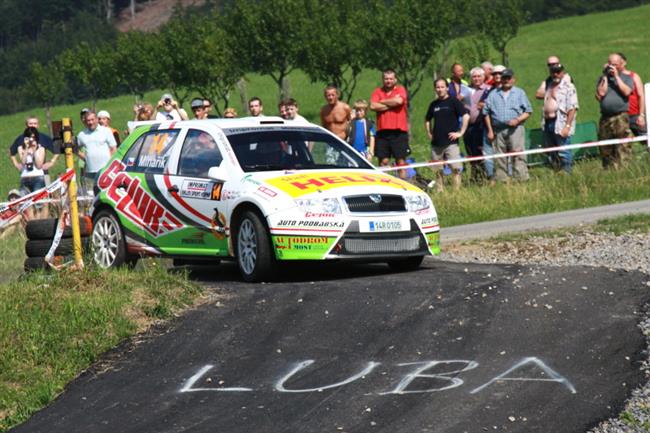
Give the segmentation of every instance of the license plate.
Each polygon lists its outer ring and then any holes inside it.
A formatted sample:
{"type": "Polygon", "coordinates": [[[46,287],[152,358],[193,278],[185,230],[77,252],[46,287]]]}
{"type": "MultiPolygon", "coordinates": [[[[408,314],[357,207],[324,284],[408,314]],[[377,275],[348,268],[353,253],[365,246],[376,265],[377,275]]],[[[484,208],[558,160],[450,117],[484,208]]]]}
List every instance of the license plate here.
{"type": "Polygon", "coordinates": [[[405,231],[409,230],[408,220],[377,220],[375,221],[359,221],[360,232],[388,232],[405,231]]]}

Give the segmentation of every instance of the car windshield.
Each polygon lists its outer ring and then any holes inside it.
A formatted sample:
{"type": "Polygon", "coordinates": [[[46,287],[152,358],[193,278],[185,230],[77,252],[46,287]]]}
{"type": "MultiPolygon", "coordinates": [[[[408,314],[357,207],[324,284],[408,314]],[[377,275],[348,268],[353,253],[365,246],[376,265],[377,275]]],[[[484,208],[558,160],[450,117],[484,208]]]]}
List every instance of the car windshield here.
{"type": "Polygon", "coordinates": [[[252,131],[249,129],[244,132],[227,131],[228,139],[235,153],[240,165],[245,172],[296,169],[316,169],[327,168],[366,169],[372,167],[367,161],[356,153],[347,145],[331,135],[317,130],[291,130],[285,129],[252,131]]]}

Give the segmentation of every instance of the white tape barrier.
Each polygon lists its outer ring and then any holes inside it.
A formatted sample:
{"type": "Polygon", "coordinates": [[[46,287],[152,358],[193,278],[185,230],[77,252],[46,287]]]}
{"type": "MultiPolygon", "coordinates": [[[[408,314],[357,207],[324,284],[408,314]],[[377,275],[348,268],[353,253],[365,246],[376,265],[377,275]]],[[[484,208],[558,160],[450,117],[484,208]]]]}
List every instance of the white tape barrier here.
{"type": "Polygon", "coordinates": [[[447,164],[471,162],[502,158],[507,158],[515,156],[537,154],[556,152],[564,150],[576,149],[614,145],[636,142],[648,142],[648,147],[650,150],[650,137],[645,135],[631,138],[617,139],[613,139],[575,144],[569,145],[544,148],[532,149],[521,151],[505,153],[497,153],[490,155],[476,156],[440,161],[434,161],[397,166],[377,167],[382,171],[394,171],[415,168],[441,166],[447,164]]]}

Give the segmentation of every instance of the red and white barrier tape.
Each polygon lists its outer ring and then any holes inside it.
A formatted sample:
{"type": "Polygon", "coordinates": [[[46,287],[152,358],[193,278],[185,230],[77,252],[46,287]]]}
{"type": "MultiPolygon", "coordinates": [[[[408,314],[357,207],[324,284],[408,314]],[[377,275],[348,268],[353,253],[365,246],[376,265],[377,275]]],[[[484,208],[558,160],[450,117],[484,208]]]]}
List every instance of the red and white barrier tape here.
{"type": "Polygon", "coordinates": [[[33,192],[25,196],[9,202],[0,203],[0,228],[2,228],[10,223],[12,219],[33,205],[37,202],[44,202],[47,197],[70,181],[75,175],[75,171],[71,168],[49,185],[43,188],[33,192]]]}
{"type": "Polygon", "coordinates": [[[614,145],[636,142],[646,142],[650,138],[647,136],[638,136],[638,137],[618,139],[613,139],[560,146],[544,148],[532,149],[521,151],[505,153],[497,153],[488,155],[469,157],[440,161],[433,161],[406,165],[378,167],[382,171],[394,171],[415,168],[441,166],[446,164],[482,161],[491,159],[506,158],[515,156],[547,153],[565,150],[614,145]]]}

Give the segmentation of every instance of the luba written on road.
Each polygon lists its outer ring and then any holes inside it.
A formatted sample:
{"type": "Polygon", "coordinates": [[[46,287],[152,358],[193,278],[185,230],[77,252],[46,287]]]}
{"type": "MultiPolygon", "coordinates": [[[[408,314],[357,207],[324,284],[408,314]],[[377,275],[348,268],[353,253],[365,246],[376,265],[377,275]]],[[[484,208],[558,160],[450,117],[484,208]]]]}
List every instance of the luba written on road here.
{"type": "MultiPolygon", "coordinates": [[[[376,395],[401,395],[408,394],[441,392],[462,386],[466,382],[458,376],[462,373],[479,367],[479,362],[468,360],[429,360],[423,361],[394,364],[399,368],[410,367],[399,382],[392,389],[375,391],[376,395]],[[424,389],[413,389],[412,384],[417,379],[428,379],[443,382],[440,386],[424,389]],[[450,370],[441,372],[427,373],[442,366],[449,366],[450,370]]],[[[557,372],[540,359],[535,357],[525,357],[498,375],[470,390],[468,394],[476,394],[497,383],[504,381],[537,382],[553,382],[565,387],[571,394],[576,394],[577,390],[569,380],[557,372]]],[[[350,384],[364,378],[372,373],[382,363],[373,361],[368,362],[359,372],[342,381],[316,387],[300,389],[289,388],[287,384],[301,372],[316,362],[315,360],[305,360],[291,365],[289,371],[276,381],[272,383],[272,389],[278,392],[287,393],[300,393],[321,392],[325,390],[337,388],[350,384]]],[[[194,375],[187,380],[179,391],[180,393],[201,392],[253,392],[260,389],[246,386],[230,387],[204,387],[199,385],[200,381],[211,383],[206,376],[216,366],[209,364],[199,369],[194,375]]]]}

